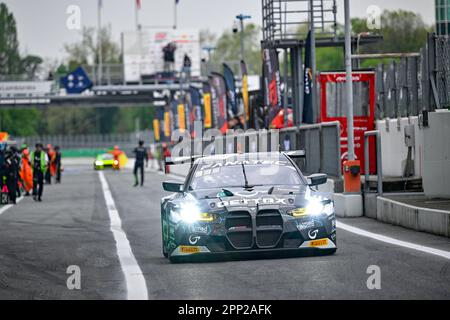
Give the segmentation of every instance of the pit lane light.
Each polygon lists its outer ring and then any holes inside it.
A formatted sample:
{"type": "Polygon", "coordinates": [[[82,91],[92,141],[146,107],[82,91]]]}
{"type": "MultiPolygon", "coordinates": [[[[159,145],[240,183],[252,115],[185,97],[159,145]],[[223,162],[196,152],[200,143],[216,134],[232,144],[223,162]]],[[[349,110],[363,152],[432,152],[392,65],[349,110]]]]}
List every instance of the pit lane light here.
{"type": "Polygon", "coordinates": [[[176,223],[182,221],[186,223],[205,222],[212,222],[215,218],[213,214],[205,212],[201,212],[200,208],[196,204],[190,203],[186,203],[180,207],[176,207],[170,210],[172,220],[176,223]]]}
{"type": "Polygon", "coordinates": [[[287,212],[290,215],[294,217],[317,216],[324,214],[328,217],[334,213],[334,209],[331,200],[310,199],[308,204],[306,207],[296,208],[287,212]]]}

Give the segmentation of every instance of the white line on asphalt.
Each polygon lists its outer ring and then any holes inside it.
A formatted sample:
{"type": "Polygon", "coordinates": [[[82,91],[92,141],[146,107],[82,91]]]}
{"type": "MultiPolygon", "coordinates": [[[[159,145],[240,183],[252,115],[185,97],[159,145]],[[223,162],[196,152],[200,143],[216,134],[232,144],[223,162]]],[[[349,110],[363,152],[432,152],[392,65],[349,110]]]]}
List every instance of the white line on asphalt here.
{"type": "Polygon", "coordinates": [[[106,204],[110,219],[110,229],[113,234],[116,244],[117,252],[120,262],[122,270],[124,274],[127,287],[127,300],[148,300],[148,292],[144,276],[134,256],[125,232],[122,228],[122,223],[108,184],[102,171],[99,171],[99,176],[101,183],[106,204]]]}
{"type": "MultiPolygon", "coordinates": [[[[13,204],[10,204],[6,205],[0,209],[0,215],[2,214],[9,209],[15,205],[13,204]]],[[[16,199],[16,204],[18,204],[23,198],[23,196],[20,197],[16,199]]]]}
{"type": "Polygon", "coordinates": [[[366,237],[370,238],[387,243],[407,248],[438,256],[448,259],[450,259],[450,252],[433,248],[412,243],[404,241],[398,240],[397,239],[374,233],[355,227],[345,224],[341,222],[337,221],[337,227],[344,230],[366,237]]]}

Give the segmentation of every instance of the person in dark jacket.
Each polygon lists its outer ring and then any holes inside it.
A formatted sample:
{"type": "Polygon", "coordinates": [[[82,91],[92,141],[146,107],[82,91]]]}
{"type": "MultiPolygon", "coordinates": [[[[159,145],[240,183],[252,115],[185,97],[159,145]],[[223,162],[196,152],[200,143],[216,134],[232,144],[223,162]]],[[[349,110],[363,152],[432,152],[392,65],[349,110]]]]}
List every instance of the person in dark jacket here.
{"type": "Polygon", "coordinates": [[[61,183],[61,179],[62,163],[62,154],[59,146],[55,146],[55,160],[54,160],[56,168],[56,182],[57,184],[61,183]]]}
{"type": "Polygon", "coordinates": [[[144,146],[144,141],[140,140],[139,142],[139,146],[134,149],[135,157],[134,171],[133,171],[135,178],[135,183],[134,185],[135,187],[139,185],[138,173],[138,169],[140,172],[141,179],[140,184],[142,187],[144,183],[144,160],[146,164],[147,167],[148,165],[148,152],[146,148],[144,146]]]}
{"type": "Polygon", "coordinates": [[[37,143],[35,147],[35,151],[31,152],[31,163],[33,171],[33,199],[36,201],[42,201],[42,198],[44,186],[44,177],[47,170],[48,157],[41,143],[37,143]]]}
{"type": "Polygon", "coordinates": [[[18,194],[18,182],[20,163],[20,157],[17,150],[13,145],[8,150],[5,157],[5,163],[6,183],[9,193],[9,200],[11,204],[16,204],[16,198],[18,194]]]}
{"type": "Polygon", "coordinates": [[[186,78],[190,78],[191,73],[191,69],[192,63],[190,57],[186,54],[184,55],[183,66],[183,71],[185,74],[186,78]]]}
{"type": "Polygon", "coordinates": [[[163,50],[164,70],[166,72],[173,72],[174,70],[175,56],[175,52],[177,48],[175,43],[171,42],[169,43],[163,47],[162,52],[163,50]]]}

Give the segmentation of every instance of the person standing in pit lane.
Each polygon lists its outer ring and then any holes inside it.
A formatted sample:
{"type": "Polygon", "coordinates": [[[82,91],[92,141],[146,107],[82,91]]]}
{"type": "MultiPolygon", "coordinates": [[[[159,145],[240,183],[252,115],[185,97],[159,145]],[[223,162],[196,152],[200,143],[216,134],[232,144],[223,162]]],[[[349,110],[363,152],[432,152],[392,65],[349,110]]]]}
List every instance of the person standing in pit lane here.
{"type": "Polygon", "coordinates": [[[51,144],[48,144],[46,150],[48,158],[48,166],[47,170],[45,174],[45,181],[47,184],[51,184],[52,177],[54,177],[56,173],[55,158],[55,152],[51,144]]]}
{"type": "Polygon", "coordinates": [[[9,202],[16,205],[16,198],[18,194],[18,178],[20,162],[20,156],[18,155],[17,148],[11,146],[8,150],[6,154],[5,160],[6,174],[6,183],[9,193],[9,202]]]}
{"type": "Polygon", "coordinates": [[[47,154],[44,150],[42,143],[37,143],[35,147],[35,151],[31,152],[31,163],[33,171],[33,199],[36,201],[42,201],[42,198],[44,186],[44,176],[46,172],[47,168],[48,158],[47,154]]]}
{"type": "Polygon", "coordinates": [[[25,193],[25,196],[29,196],[31,191],[33,190],[33,172],[31,164],[30,154],[27,146],[22,146],[21,165],[20,172],[19,174],[21,179],[22,187],[25,193]]]}
{"type": "Polygon", "coordinates": [[[141,179],[140,184],[142,187],[144,183],[144,161],[145,159],[146,167],[148,167],[148,152],[146,148],[144,146],[144,141],[140,140],[139,142],[139,146],[134,149],[135,158],[134,171],[133,171],[135,179],[135,183],[134,185],[136,188],[139,184],[138,173],[138,169],[140,172],[141,179]]]}
{"type": "Polygon", "coordinates": [[[62,154],[59,146],[55,146],[55,158],[54,162],[55,166],[56,182],[57,184],[61,183],[62,162],[62,154]]]}
{"type": "MultiPolygon", "coordinates": [[[[162,161],[165,162],[165,159],[171,156],[171,152],[167,144],[165,143],[163,143],[162,147],[163,149],[162,156],[162,161]]],[[[170,173],[170,167],[169,165],[165,165],[165,173],[168,174],[170,173]]]]}

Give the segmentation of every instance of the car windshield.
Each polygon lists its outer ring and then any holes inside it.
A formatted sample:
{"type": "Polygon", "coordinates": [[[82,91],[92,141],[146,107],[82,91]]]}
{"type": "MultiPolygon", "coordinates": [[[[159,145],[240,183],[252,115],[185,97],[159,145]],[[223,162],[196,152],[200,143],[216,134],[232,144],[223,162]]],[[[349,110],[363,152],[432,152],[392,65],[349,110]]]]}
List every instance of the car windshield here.
{"type": "Polygon", "coordinates": [[[300,185],[304,184],[299,174],[294,166],[288,161],[237,161],[233,162],[219,162],[212,164],[199,164],[191,179],[190,188],[191,190],[203,189],[233,187],[256,186],[267,185],[300,185]]]}
{"type": "Polygon", "coordinates": [[[113,159],[113,155],[111,154],[105,153],[107,154],[103,154],[101,158],[104,160],[111,160],[113,159]]]}

